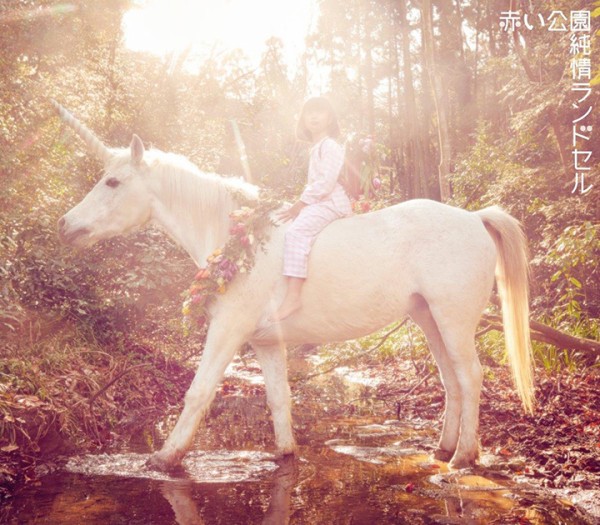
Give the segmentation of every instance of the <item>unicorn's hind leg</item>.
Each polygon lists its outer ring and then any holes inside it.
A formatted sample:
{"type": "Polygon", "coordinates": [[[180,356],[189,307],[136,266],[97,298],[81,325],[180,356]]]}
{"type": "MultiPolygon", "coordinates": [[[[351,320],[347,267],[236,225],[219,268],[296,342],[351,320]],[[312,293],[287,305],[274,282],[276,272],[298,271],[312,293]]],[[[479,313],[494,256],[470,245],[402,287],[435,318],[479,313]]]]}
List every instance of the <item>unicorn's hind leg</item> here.
{"type": "Polygon", "coordinates": [[[268,404],[271,412],[274,428],[276,448],[276,454],[281,457],[296,453],[296,444],[292,429],[291,406],[291,396],[289,384],[287,378],[287,363],[286,348],[284,344],[269,346],[261,346],[253,344],[256,354],[264,375],[268,404]]]}
{"type": "Polygon", "coordinates": [[[475,348],[474,336],[477,319],[471,319],[469,313],[455,306],[451,312],[447,311],[441,316],[434,307],[430,305],[432,315],[435,320],[444,343],[447,359],[453,370],[460,394],[460,428],[458,442],[450,464],[455,468],[462,468],[473,464],[479,455],[478,431],[480,395],[483,376],[482,369],[475,348]]]}
{"type": "Polygon", "coordinates": [[[441,380],[445,390],[445,411],[443,421],[443,426],[438,448],[435,453],[435,457],[443,461],[449,461],[454,454],[459,440],[461,404],[460,386],[452,364],[449,358],[441,335],[427,303],[422,297],[416,296],[409,314],[414,322],[422,329],[427,339],[428,344],[439,370],[441,380]]]}

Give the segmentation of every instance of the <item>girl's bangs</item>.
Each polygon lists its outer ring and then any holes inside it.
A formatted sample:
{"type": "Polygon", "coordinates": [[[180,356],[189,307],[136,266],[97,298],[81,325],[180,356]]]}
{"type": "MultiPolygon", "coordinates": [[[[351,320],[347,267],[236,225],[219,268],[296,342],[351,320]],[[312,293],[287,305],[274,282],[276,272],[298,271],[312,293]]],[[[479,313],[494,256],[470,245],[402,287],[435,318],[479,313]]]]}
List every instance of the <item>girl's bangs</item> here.
{"type": "Polygon", "coordinates": [[[331,113],[333,112],[332,107],[328,100],[323,97],[314,97],[307,100],[304,106],[304,112],[311,111],[327,111],[331,113]]]}

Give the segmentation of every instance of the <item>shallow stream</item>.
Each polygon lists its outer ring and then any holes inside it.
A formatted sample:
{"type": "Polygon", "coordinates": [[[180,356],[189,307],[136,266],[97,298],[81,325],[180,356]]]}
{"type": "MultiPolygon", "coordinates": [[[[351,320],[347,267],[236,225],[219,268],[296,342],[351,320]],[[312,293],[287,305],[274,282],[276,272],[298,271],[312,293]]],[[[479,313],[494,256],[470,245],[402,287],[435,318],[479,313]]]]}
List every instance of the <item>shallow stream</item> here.
{"type": "MultiPolygon", "coordinates": [[[[217,396],[207,424],[200,430],[194,449],[185,459],[182,471],[173,476],[149,471],[143,466],[151,451],[158,448],[175,419],[171,416],[152,428],[135,435],[125,449],[106,454],[70,457],[65,465],[19,492],[10,504],[7,522],[13,524],[283,524],[287,523],[310,524],[489,524],[494,523],[571,524],[594,523],[594,518],[565,498],[515,480],[510,470],[494,469],[495,457],[482,458],[490,466],[451,473],[445,463],[432,460],[430,454],[440,430],[418,421],[403,422],[375,420],[368,411],[359,409],[348,417],[347,403],[364,397],[365,382],[344,380],[336,373],[317,377],[301,390],[295,389],[294,422],[300,449],[298,458],[275,462],[272,456],[273,438],[264,396],[217,396]]],[[[236,374],[240,384],[260,381],[246,375],[236,374]]],[[[235,379],[235,368],[228,373],[235,379]]]]}

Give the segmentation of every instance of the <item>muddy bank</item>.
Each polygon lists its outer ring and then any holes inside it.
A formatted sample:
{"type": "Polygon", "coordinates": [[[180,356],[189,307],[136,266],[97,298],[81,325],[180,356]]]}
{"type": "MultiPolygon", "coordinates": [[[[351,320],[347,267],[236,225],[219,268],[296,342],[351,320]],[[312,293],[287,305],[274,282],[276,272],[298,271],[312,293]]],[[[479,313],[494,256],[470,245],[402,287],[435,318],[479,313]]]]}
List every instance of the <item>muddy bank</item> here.
{"type": "Polygon", "coordinates": [[[34,346],[27,345],[29,354],[23,354],[23,348],[7,346],[0,370],[0,501],[10,497],[17,487],[36,482],[39,477],[61,463],[63,456],[76,453],[98,451],[119,447],[163,416],[167,408],[180,402],[193,376],[193,372],[176,361],[169,359],[147,346],[127,343],[117,348],[100,348],[77,340],[77,345],[59,332],[56,336],[63,348],[57,352],[57,342],[48,341],[47,346],[36,352],[34,346]]]}
{"type": "MultiPolygon", "coordinates": [[[[509,371],[505,367],[487,365],[483,388],[480,414],[481,468],[505,473],[513,479],[536,487],[548,489],[549,493],[568,498],[590,514],[594,520],[600,521],[600,419],[600,369],[591,368],[575,373],[552,375],[538,369],[536,373],[536,408],[532,417],[525,414],[513,389],[509,371]]],[[[397,418],[417,424],[439,428],[443,412],[444,398],[442,389],[436,373],[407,363],[391,361],[384,366],[371,365],[366,374],[382,380],[373,393],[374,398],[382,400],[390,413],[395,411],[397,418]]]]}
{"type": "MultiPolygon", "coordinates": [[[[538,480],[542,486],[553,488],[600,489],[600,370],[593,368],[578,373],[552,376],[538,370],[536,377],[536,407],[533,416],[525,415],[513,390],[508,370],[502,367],[495,367],[485,380],[482,395],[480,415],[480,433],[483,450],[497,454],[516,472],[526,477],[538,480]]],[[[441,419],[444,401],[442,390],[436,375],[432,374],[427,381],[419,384],[420,379],[406,367],[396,367],[394,373],[394,384],[417,385],[413,388],[408,387],[408,395],[387,381],[377,389],[375,396],[388,402],[388,407],[395,405],[397,416],[409,421],[420,420],[427,421],[434,425],[441,419]]],[[[392,374],[387,367],[381,374],[392,374]]]]}

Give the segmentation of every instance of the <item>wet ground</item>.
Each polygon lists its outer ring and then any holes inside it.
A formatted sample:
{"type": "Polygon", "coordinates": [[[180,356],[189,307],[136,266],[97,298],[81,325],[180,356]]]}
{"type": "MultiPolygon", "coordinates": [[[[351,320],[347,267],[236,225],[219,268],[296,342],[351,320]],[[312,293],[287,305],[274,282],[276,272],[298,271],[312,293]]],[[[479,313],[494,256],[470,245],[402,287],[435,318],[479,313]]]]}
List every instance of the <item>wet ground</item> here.
{"type": "MultiPolygon", "coordinates": [[[[430,453],[437,440],[439,427],[415,416],[404,422],[372,416],[381,412],[362,402],[373,385],[363,376],[332,372],[293,388],[295,428],[300,447],[299,458],[276,462],[272,457],[273,437],[261,383],[251,365],[239,366],[232,370],[216,400],[206,425],[199,432],[195,447],[176,476],[147,471],[143,465],[150,452],[159,447],[174,419],[175,413],[155,426],[135,435],[125,448],[100,455],[73,457],[18,493],[3,516],[7,523],[164,524],[244,524],[248,523],[351,524],[478,524],[503,523],[568,524],[598,523],[598,519],[574,502],[576,495],[552,492],[519,475],[503,458],[486,452],[478,469],[451,472],[445,463],[431,460],[430,453]]],[[[306,361],[291,364],[306,371],[306,361]]]]}

